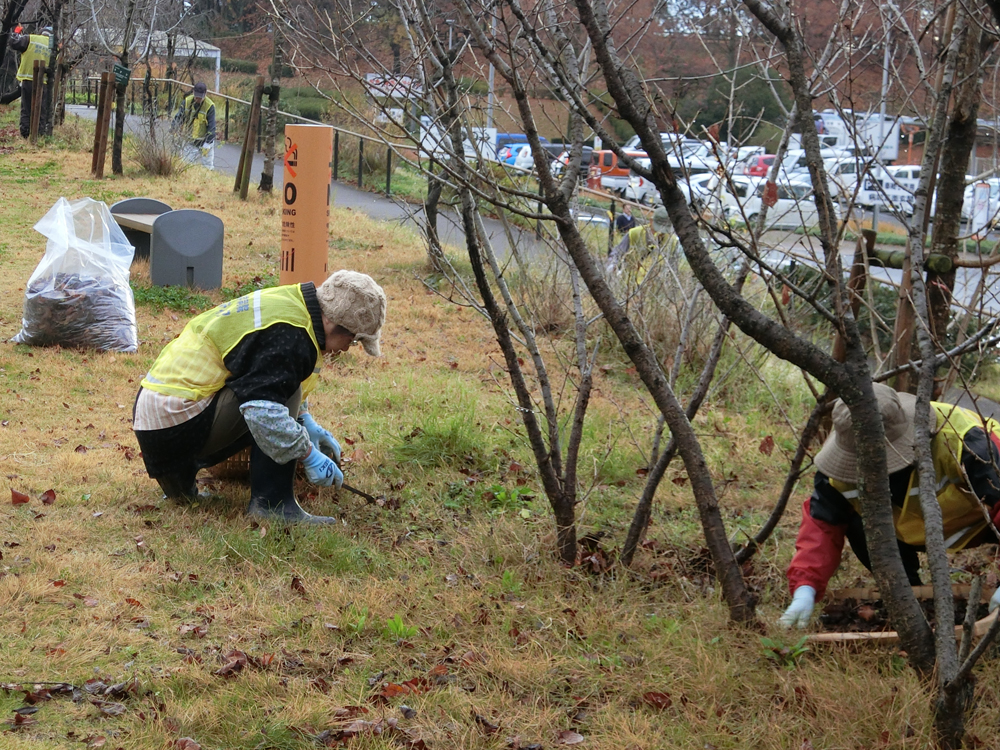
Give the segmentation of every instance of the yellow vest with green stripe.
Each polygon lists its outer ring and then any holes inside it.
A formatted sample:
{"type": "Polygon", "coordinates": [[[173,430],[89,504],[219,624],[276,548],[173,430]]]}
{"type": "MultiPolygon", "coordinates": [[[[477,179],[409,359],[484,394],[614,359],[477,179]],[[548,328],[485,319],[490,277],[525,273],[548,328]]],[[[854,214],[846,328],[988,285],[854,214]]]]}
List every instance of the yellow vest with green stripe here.
{"type": "Polygon", "coordinates": [[[322,360],[322,355],[300,285],[296,284],[255,291],[250,294],[222,304],[192,319],[179,336],[165,347],[142,382],[142,387],[165,395],[176,396],[195,401],[211,396],[223,388],[230,374],[223,360],[246,335],[278,323],[286,323],[305,329],[319,353],[313,372],[302,385],[303,398],[316,387],[322,360]]]}
{"type": "Polygon", "coordinates": [[[29,38],[28,48],[21,54],[20,64],[16,76],[18,81],[31,81],[33,77],[33,65],[35,60],[42,60],[43,66],[48,67],[50,52],[50,36],[31,34],[29,38]]]}
{"type": "Polygon", "coordinates": [[[215,107],[214,103],[209,97],[205,96],[199,108],[195,111],[195,96],[192,94],[186,97],[184,101],[184,122],[185,126],[190,128],[190,135],[191,139],[200,141],[206,137],[208,133],[208,114],[211,109],[215,107]]]}
{"type": "MultiPolygon", "coordinates": [[[[978,415],[968,410],[945,403],[932,402],[931,406],[936,416],[936,432],[932,439],[932,454],[936,475],[936,494],[942,513],[946,546],[953,550],[962,549],[988,525],[981,504],[966,482],[961,466],[964,436],[971,428],[984,426],[978,415]]],[[[918,473],[913,470],[902,507],[893,504],[894,524],[898,540],[916,546],[925,546],[925,530],[919,495],[918,473]]],[[[830,484],[844,496],[860,514],[860,507],[856,485],[831,479],[830,484]]],[[[990,433],[1000,434],[1000,424],[991,419],[986,419],[987,441],[990,433]]]]}

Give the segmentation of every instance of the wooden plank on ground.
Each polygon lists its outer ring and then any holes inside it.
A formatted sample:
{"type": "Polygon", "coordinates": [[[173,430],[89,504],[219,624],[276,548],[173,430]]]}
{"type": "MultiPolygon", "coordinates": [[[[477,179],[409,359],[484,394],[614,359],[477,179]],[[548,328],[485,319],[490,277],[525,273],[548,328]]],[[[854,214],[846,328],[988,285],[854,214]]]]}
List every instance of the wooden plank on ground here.
{"type": "MultiPolygon", "coordinates": [[[[867,642],[890,643],[898,641],[899,637],[897,631],[884,631],[882,632],[868,632],[822,633],[811,635],[806,638],[807,643],[824,644],[845,644],[867,642]]],[[[977,638],[982,637],[990,627],[1000,611],[997,610],[976,622],[973,628],[973,636],[977,638]]],[[[962,638],[963,626],[955,626],[955,638],[962,638]]]]}

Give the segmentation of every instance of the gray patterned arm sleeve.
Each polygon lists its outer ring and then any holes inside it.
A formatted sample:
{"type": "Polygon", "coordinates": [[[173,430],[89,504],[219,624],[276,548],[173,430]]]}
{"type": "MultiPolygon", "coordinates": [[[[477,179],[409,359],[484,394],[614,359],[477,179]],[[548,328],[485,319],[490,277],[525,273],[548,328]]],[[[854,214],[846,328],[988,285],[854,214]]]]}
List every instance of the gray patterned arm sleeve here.
{"type": "Polygon", "coordinates": [[[244,402],[239,408],[256,443],[271,459],[280,464],[303,458],[309,453],[311,446],[306,430],[290,415],[287,406],[272,401],[262,400],[244,402]]]}

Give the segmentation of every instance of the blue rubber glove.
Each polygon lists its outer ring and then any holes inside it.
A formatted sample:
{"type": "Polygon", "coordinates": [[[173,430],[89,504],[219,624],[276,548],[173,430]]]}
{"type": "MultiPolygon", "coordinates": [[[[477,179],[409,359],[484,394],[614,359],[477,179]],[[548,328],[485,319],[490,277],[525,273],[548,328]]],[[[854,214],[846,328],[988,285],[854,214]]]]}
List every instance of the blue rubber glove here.
{"type": "Polygon", "coordinates": [[[783,628],[788,629],[794,625],[801,629],[806,628],[812,615],[815,603],[815,589],[807,585],[803,585],[796,588],[791,605],[786,610],[778,622],[783,628]]]}
{"type": "Polygon", "coordinates": [[[334,461],[339,464],[341,460],[341,446],[331,433],[319,425],[307,411],[299,416],[299,421],[305,428],[311,442],[318,451],[324,452],[325,447],[328,453],[332,453],[334,461]]]}
{"type": "Polygon", "coordinates": [[[342,471],[332,460],[314,447],[302,461],[308,481],[315,485],[324,487],[335,486],[339,489],[343,486],[344,477],[342,471]]]}

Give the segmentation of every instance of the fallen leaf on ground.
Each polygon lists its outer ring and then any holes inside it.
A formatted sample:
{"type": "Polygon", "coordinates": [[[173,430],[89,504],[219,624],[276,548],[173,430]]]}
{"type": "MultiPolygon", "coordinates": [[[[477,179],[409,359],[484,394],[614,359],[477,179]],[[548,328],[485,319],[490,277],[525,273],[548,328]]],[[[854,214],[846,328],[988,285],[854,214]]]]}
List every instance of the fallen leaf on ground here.
{"type": "Polygon", "coordinates": [[[176,750],[201,750],[201,745],[191,738],[189,737],[184,737],[176,740],[175,739],[174,746],[176,750]]]}
{"type": "Polygon", "coordinates": [[[56,492],[52,489],[47,489],[40,497],[41,502],[45,505],[51,505],[55,503],[56,497],[56,492]]]}
{"type": "Polygon", "coordinates": [[[651,691],[643,694],[642,699],[644,703],[658,709],[664,709],[669,708],[672,704],[672,698],[668,693],[651,691]]]}
{"type": "Polygon", "coordinates": [[[484,717],[478,714],[474,714],[475,723],[487,734],[494,734],[499,731],[500,727],[497,725],[492,723],[484,717]]]}
{"type": "Polygon", "coordinates": [[[291,589],[302,596],[306,596],[307,592],[302,582],[301,578],[297,576],[293,576],[291,583],[291,589]]]}
{"type": "Polygon", "coordinates": [[[557,744],[568,745],[573,745],[582,743],[586,739],[580,734],[571,730],[564,730],[559,733],[557,744]]]}
{"type": "Polygon", "coordinates": [[[27,495],[17,491],[11,488],[12,501],[12,505],[18,505],[27,504],[30,499],[27,495]]]}
{"type": "Polygon", "coordinates": [[[247,664],[248,660],[246,654],[241,651],[235,650],[226,655],[227,663],[222,667],[214,672],[215,675],[222,676],[231,676],[242,670],[247,664]]]}
{"type": "Polygon", "coordinates": [[[127,709],[125,705],[117,702],[97,701],[91,701],[92,704],[98,709],[101,714],[109,716],[119,716],[125,713],[127,709]]]}

